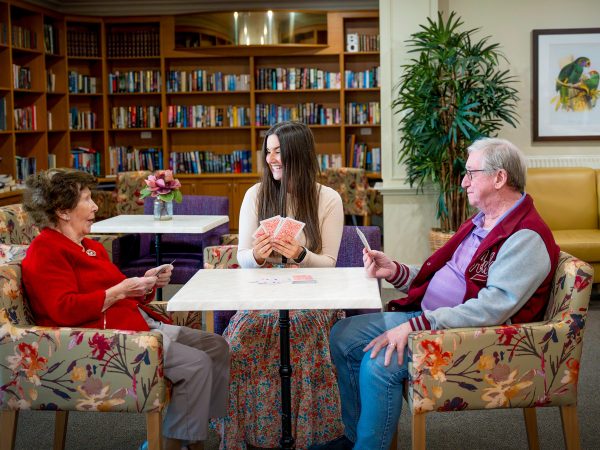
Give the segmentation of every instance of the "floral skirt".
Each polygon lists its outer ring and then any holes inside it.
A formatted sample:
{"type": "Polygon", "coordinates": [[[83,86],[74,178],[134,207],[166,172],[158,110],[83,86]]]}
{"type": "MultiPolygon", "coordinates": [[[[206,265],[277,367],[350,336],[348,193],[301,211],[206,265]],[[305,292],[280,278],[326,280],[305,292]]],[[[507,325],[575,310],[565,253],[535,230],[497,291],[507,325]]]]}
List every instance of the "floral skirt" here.
{"type": "MultiPolygon", "coordinates": [[[[237,311],[223,335],[231,345],[230,400],[227,418],[212,422],[221,436],[221,449],[246,449],[246,443],[256,447],[278,448],[281,431],[281,404],[279,362],[279,316],[277,311],[237,311]]],[[[314,444],[327,442],[343,434],[339,394],[335,373],[329,350],[329,333],[332,326],[343,313],[324,310],[290,311],[290,357],[293,369],[291,387],[292,432],[298,449],[304,449],[314,444]]]]}

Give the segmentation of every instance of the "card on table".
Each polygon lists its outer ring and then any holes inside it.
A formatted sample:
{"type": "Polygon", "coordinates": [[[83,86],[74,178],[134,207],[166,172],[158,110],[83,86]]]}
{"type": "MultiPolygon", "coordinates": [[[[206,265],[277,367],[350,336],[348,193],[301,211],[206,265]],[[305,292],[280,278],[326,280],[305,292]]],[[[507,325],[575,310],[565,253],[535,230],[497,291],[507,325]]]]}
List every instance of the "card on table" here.
{"type": "Polygon", "coordinates": [[[295,284],[317,283],[317,280],[313,278],[313,276],[309,274],[295,274],[297,275],[292,275],[292,283],[295,284]]]}
{"type": "Polygon", "coordinates": [[[277,228],[274,232],[273,237],[277,239],[285,239],[296,240],[305,225],[304,223],[287,217],[282,220],[277,228]]]}

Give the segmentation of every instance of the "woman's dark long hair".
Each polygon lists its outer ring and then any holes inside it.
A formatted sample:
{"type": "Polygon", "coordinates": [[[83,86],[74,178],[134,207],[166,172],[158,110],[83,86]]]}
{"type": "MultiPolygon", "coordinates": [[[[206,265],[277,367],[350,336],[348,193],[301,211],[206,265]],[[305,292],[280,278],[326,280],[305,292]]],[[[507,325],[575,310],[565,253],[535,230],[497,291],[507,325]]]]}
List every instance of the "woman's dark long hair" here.
{"type": "Polygon", "coordinates": [[[285,215],[288,208],[296,219],[305,223],[304,232],[307,239],[307,249],[319,254],[323,246],[318,216],[318,206],[319,188],[316,181],[319,172],[319,168],[316,156],[314,137],[308,126],[300,122],[287,121],[276,124],[268,130],[263,143],[262,156],[266,162],[267,150],[267,140],[269,136],[276,135],[280,143],[280,152],[283,172],[281,182],[274,179],[268,164],[264,164],[260,188],[258,195],[258,218],[262,220],[279,214],[285,215]]]}

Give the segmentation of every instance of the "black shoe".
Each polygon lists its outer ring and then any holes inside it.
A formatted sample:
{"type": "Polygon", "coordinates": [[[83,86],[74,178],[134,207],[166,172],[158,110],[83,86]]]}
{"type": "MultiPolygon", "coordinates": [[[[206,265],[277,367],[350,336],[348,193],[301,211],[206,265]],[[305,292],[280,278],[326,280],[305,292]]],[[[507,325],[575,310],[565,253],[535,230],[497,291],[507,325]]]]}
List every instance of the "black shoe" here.
{"type": "Polygon", "coordinates": [[[314,445],[308,448],[310,450],[350,450],[354,447],[354,443],[345,436],[341,436],[341,437],[323,444],[314,445]]]}

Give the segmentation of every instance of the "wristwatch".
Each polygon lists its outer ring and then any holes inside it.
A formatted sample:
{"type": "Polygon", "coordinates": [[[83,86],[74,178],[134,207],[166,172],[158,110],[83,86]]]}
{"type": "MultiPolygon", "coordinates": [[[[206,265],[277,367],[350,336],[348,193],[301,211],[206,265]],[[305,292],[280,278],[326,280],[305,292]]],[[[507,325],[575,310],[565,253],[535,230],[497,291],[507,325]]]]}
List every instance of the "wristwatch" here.
{"type": "Polygon", "coordinates": [[[293,260],[297,263],[301,263],[304,259],[305,258],[307,253],[307,249],[304,247],[302,247],[302,250],[298,257],[295,259],[293,260]]]}

